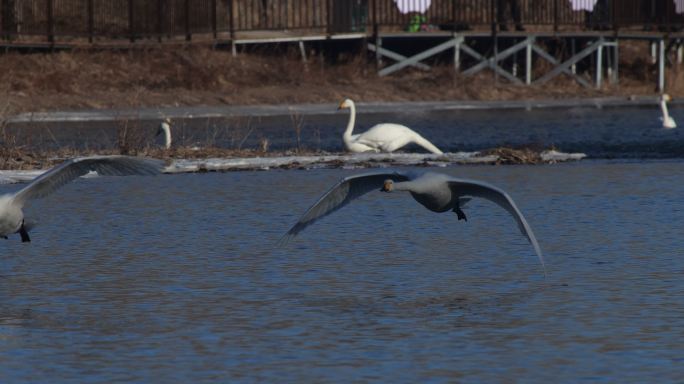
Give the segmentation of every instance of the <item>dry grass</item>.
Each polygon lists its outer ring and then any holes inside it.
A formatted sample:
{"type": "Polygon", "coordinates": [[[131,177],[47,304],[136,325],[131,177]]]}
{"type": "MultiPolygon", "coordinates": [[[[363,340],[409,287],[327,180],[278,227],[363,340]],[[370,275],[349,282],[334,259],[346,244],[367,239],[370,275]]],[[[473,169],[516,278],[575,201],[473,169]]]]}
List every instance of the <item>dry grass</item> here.
{"type": "Polygon", "coordinates": [[[530,148],[521,148],[517,149],[502,147],[491,149],[482,152],[483,155],[497,155],[499,160],[495,164],[537,164],[544,163],[541,157],[541,152],[530,148]]]}
{"type": "MultiPolygon", "coordinates": [[[[537,87],[514,86],[502,80],[497,85],[489,71],[467,78],[456,75],[447,63],[428,72],[409,70],[384,78],[376,76],[373,66],[360,57],[352,57],[334,65],[314,57],[305,68],[295,53],[286,56],[241,54],[235,59],[229,52],[197,46],[124,51],[76,51],[51,54],[24,54],[12,53],[0,55],[0,82],[6,89],[3,94],[12,101],[14,111],[37,111],[78,108],[151,107],[189,105],[233,105],[335,102],[347,97],[365,101],[486,100],[534,99],[547,98],[588,97],[654,93],[655,67],[649,62],[648,47],[645,43],[622,48],[621,86],[606,86],[603,90],[584,89],[567,77],[561,77],[549,84],[537,87]]],[[[684,80],[675,68],[668,78],[670,91],[676,96],[684,96],[684,80]]]]}

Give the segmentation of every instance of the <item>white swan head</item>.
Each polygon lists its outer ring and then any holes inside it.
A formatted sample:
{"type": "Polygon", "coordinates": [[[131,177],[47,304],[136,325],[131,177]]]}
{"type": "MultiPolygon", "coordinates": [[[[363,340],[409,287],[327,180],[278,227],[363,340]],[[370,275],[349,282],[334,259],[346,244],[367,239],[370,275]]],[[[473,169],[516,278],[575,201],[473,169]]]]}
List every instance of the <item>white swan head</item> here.
{"type": "Polygon", "coordinates": [[[165,149],[170,149],[171,145],[171,133],[170,129],[171,121],[169,118],[165,118],[160,124],[156,134],[155,136],[160,136],[158,135],[164,134],[165,138],[165,149]]]}
{"type": "Polygon", "coordinates": [[[339,104],[338,109],[338,110],[343,109],[348,109],[353,107],[354,105],[353,101],[350,99],[345,99],[339,104]]]}
{"type": "Polygon", "coordinates": [[[665,93],[661,95],[660,101],[663,102],[670,102],[672,99],[670,95],[666,93],[665,93]]]}
{"type": "Polygon", "coordinates": [[[394,187],[394,181],[390,179],[388,179],[384,181],[383,186],[380,191],[385,192],[389,192],[393,191],[394,187]]]}

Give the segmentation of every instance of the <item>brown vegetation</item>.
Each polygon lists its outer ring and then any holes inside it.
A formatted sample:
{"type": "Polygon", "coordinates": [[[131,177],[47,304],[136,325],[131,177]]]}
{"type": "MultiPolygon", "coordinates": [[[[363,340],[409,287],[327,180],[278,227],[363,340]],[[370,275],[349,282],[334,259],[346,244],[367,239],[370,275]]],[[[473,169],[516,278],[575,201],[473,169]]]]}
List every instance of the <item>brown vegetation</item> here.
{"type": "MultiPolygon", "coordinates": [[[[450,65],[437,66],[428,72],[408,70],[383,78],[377,76],[373,65],[358,57],[348,58],[339,64],[332,65],[314,55],[305,67],[294,53],[288,57],[250,54],[242,54],[235,58],[228,52],[199,46],[127,51],[75,51],[50,54],[27,54],[9,53],[0,56],[0,101],[8,104],[8,113],[81,108],[149,107],[188,105],[232,105],[335,102],[345,97],[366,101],[487,100],[530,99],[642,94],[654,93],[654,68],[648,61],[647,45],[622,53],[621,86],[606,86],[603,90],[584,89],[567,77],[562,77],[547,85],[528,87],[511,85],[503,79],[496,85],[490,71],[468,78],[455,74],[450,65]]],[[[677,70],[669,76],[669,88],[676,94],[684,94],[684,82],[677,70]]]]}

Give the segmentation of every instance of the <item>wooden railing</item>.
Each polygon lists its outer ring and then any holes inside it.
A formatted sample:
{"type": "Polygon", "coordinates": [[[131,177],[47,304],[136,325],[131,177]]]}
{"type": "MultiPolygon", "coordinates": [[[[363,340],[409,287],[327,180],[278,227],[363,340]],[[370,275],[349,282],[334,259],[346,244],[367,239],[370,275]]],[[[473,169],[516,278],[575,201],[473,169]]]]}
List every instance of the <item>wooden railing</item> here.
{"type": "MultiPolygon", "coordinates": [[[[56,39],[78,38],[97,39],[160,39],[183,36],[189,39],[195,34],[228,34],[232,38],[235,32],[261,30],[309,30],[330,33],[375,31],[381,28],[409,29],[413,28],[448,29],[491,28],[498,24],[497,11],[500,0],[0,0],[0,38],[8,40],[34,36],[52,42],[56,39]],[[425,12],[401,13],[396,1],[400,1],[417,9],[426,8],[425,12]]],[[[520,7],[520,22],[526,26],[540,26],[555,30],[564,29],[601,29],[616,30],[631,28],[671,31],[684,28],[684,4],[684,0],[517,0],[520,7]],[[573,1],[596,5],[591,12],[573,9],[573,1]],[[678,9],[676,2],[680,2],[683,9],[678,9]]],[[[505,20],[512,22],[511,11],[505,8],[505,20]]]]}

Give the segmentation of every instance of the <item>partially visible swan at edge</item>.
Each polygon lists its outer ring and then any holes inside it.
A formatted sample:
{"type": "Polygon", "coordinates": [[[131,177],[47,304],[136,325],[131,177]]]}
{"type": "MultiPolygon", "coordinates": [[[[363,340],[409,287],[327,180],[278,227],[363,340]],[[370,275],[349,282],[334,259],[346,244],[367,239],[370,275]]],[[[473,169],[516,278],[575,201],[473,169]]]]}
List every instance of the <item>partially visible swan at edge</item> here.
{"type": "Polygon", "coordinates": [[[443,154],[443,152],[423,137],[409,128],[403,125],[388,123],[378,124],[372,127],[367,131],[363,133],[351,135],[355,124],[356,111],[354,102],[350,99],[346,99],[339,105],[338,109],[350,109],[350,118],[345,133],[344,131],[343,140],[347,150],[358,153],[371,151],[376,152],[392,152],[410,143],[414,143],[435,154],[443,154]]]}
{"type": "MultiPolygon", "coordinates": [[[[165,118],[160,124],[156,134],[156,136],[163,134],[164,136],[164,149],[169,150],[172,144],[171,125],[172,124],[170,118],[165,118]]],[[[195,145],[195,146],[188,148],[194,151],[197,151],[201,149],[199,146],[195,145]]]]}
{"type": "Polygon", "coordinates": [[[171,121],[169,118],[165,118],[160,124],[158,129],[156,135],[157,136],[164,134],[164,148],[167,149],[167,150],[171,148],[172,141],[170,127],[171,121]]]}
{"type": "Polygon", "coordinates": [[[660,98],[660,106],[662,114],[661,118],[663,128],[670,129],[677,127],[675,120],[669,115],[667,106],[667,102],[671,101],[671,97],[667,94],[662,94],[660,98]]]}
{"type": "Polygon", "coordinates": [[[303,230],[317,220],[343,207],[362,195],[379,188],[382,192],[403,191],[408,191],[416,201],[433,212],[440,212],[453,211],[459,219],[468,220],[461,208],[473,197],[483,198],[493,202],[508,211],[516,221],[520,231],[528,240],[532,244],[546,274],[542,252],[534,235],[531,228],[514,202],[503,190],[485,183],[473,180],[461,179],[438,173],[413,174],[396,172],[378,171],[344,178],[334,186],[315,203],[283,237],[280,244],[285,244],[303,230]]]}
{"type": "Polygon", "coordinates": [[[25,223],[22,209],[29,200],[44,197],[71,181],[92,171],[96,171],[100,175],[155,175],[160,173],[163,165],[162,161],[123,156],[95,156],[91,157],[74,158],[54,167],[36,178],[27,186],[15,193],[0,196],[0,237],[7,239],[8,235],[16,233],[20,234],[22,242],[31,242],[28,233],[29,228],[25,223]]]}

